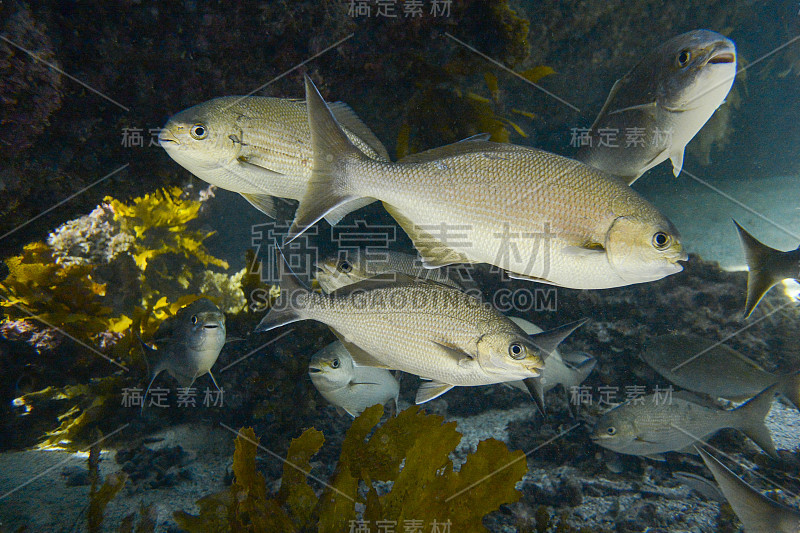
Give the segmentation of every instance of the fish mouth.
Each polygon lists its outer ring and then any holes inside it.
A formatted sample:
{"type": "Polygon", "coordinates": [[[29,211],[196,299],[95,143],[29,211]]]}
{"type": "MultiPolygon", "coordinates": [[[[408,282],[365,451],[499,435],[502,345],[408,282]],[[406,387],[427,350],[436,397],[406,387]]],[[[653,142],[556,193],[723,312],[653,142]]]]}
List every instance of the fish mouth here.
{"type": "Polygon", "coordinates": [[[730,64],[736,62],[736,57],[734,52],[726,51],[715,54],[708,59],[707,64],[730,64]]]}
{"type": "Polygon", "coordinates": [[[322,373],[323,371],[322,369],[315,367],[309,367],[309,373],[322,373]]]}
{"type": "Polygon", "coordinates": [[[211,323],[213,324],[204,324],[203,327],[205,329],[216,329],[220,327],[220,325],[215,323],[211,323]]]}
{"type": "Polygon", "coordinates": [[[159,133],[158,138],[159,144],[163,145],[170,143],[179,144],[178,140],[169,129],[163,128],[159,133]]]}

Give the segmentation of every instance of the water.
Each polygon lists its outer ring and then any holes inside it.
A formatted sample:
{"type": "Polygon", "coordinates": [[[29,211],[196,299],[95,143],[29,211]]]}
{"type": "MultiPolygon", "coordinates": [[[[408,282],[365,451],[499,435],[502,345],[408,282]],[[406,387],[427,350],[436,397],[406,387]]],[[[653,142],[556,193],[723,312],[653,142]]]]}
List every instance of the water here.
{"type": "MultiPolygon", "coordinates": [[[[0,7],[0,212],[0,253],[4,317],[0,327],[0,531],[124,530],[125,516],[146,531],[183,531],[201,511],[198,499],[217,493],[225,510],[235,496],[238,523],[212,504],[197,531],[240,529],[288,531],[554,531],[556,527],[603,531],[738,531],[742,524],[717,502],[704,499],[671,475],[680,470],[712,478],[698,456],[674,452],[663,462],[606,451],[589,438],[599,417],[618,402],[659,391],[668,402],[671,387],[639,358],[643,344],[660,335],[679,331],[726,343],[775,373],[800,368],[791,285],[773,287],[749,320],[743,320],[746,280],[744,256],[731,217],[769,246],[786,251],[798,247],[798,123],[799,18],[794,2],[634,3],[424,2],[275,2],[227,7],[202,2],[162,5],[139,3],[115,7],[46,3],[0,7]],[[598,361],[584,383],[546,393],[544,418],[524,391],[498,384],[456,388],[413,411],[419,378],[401,372],[398,417],[369,413],[355,422],[323,399],[308,378],[308,359],[336,338],[326,326],[312,320],[254,334],[278,271],[273,244],[290,226],[294,203],[278,202],[279,218],[271,222],[237,194],[199,181],[169,157],[156,141],[169,116],[196,104],[227,94],[303,98],[303,73],[309,73],[328,101],[344,100],[385,145],[392,159],[485,132],[500,140],[574,156],[573,131],[589,127],[615,81],[662,41],[697,27],[720,31],[736,43],[739,69],[727,109],[729,122],[708,123],[688,148],[681,176],[674,178],[669,160],[650,171],[632,186],[676,225],[691,256],[684,271],[650,283],[600,290],[577,290],[508,279],[485,264],[452,272],[469,275],[484,301],[508,315],[522,317],[547,330],[587,316],[590,320],[559,347],[565,356],[582,351],[598,361]],[[207,295],[225,312],[228,341],[211,371],[221,390],[204,374],[186,390],[164,372],[143,401],[147,369],[134,331],[153,342],[159,323],[196,295],[207,295]],[[253,462],[264,483],[233,459],[237,432],[250,426],[259,442],[253,462]],[[89,506],[91,493],[120,481],[126,479],[99,514],[89,506]],[[92,445],[100,455],[97,485],[92,489],[87,456],[92,445]],[[261,522],[256,486],[276,502],[261,522]],[[533,77],[543,65],[555,71],[531,84],[508,71],[533,77]],[[711,134],[717,139],[706,154],[701,147],[711,134]],[[344,468],[361,483],[346,484],[344,468]],[[340,507],[325,505],[336,494],[340,507]]],[[[789,403],[777,399],[766,421],[782,459],[770,459],[737,430],[725,429],[710,440],[713,452],[758,489],[796,509],[800,507],[799,414],[789,403]]],[[[334,228],[321,221],[284,251],[293,271],[310,287],[319,261],[350,247],[415,253],[410,239],[378,202],[349,215],[334,228]]]]}

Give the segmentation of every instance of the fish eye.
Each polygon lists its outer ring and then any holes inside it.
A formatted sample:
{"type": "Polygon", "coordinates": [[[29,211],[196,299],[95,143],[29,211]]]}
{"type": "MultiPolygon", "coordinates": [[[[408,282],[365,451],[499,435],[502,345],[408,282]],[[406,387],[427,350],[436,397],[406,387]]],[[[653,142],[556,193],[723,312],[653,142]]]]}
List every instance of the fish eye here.
{"type": "Polygon", "coordinates": [[[654,247],[658,250],[663,250],[667,248],[670,244],[671,240],[670,236],[663,232],[658,232],[653,235],[652,243],[654,247]]]}
{"type": "Polygon", "coordinates": [[[682,50],[676,58],[676,62],[679,67],[686,67],[691,59],[691,52],[688,50],[682,50]]]}
{"type": "Polygon", "coordinates": [[[617,430],[614,426],[610,426],[606,429],[606,433],[610,436],[612,436],[616,434],[617,430]]]}
{"type": "Polygon", "coordinates": [[[352,271],[352,266],[347,260],[343,260],[339,263],[338,268],[338,270],[343,273],[348,273],[352,271]]]}
{"type": "Polygon", "coordinates": [[[331,363],[331,367],[335,369],[339,367],[340,366],[340,362],[338,358],[334,358],[331,363]]]}
{"type": "Polygon", "coordinates": [[[198,320],[198,319],[197,315],[193,315],[191,318],[192,325],[193,324],[197,324],[198,320]]]}
{"type": "Polygon", "coordinates": [[[198,123],[192,126],[190,130],[190,134],[194,139],[199,140],[204,139],[207,135],[207,130],[203,124],[198,123]]]}
{"type": "Polygon", "coordinates": [[[516,342],[509,345],[509,354],[512,358],[517,360],[521,359],[525,357],[525,353],[526,351],[522,344],[516,342]]]}

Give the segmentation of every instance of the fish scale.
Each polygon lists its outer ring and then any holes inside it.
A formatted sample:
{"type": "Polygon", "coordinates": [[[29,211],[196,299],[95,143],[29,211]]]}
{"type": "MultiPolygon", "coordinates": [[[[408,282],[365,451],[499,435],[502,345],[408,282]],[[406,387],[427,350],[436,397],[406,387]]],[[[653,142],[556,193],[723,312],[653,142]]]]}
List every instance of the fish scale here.
{"type": "Polygon", "coordinates": [[[618,452],[636,455],[653,456],[672,451],[681,451],[724,428],[733,428],[742,431],[771,456],[778,457],[776,449],[764,420],[771,407],[777,388],[773,386],[766,389],[744,405],[732,410],[724,410],[702,405],[696,397],[680,393],[666,397],[653,394],[621,405],[605,413],[598,423],[592,437],[597,444],[618,452]]]}
{"type": "Polygon", "coordinates": [[[427,304],[410,312],[408,308],[376,312],[375,308],[357,309],[345,298],[330,298],[320,295],[312,295],[311,309],[305,311],[305,317],[327,323],[348,341],[356,343],[358,347],[393,367],[428,378],[459,385],[489,384],[504,381],[481,372],[479,367],[465,369],[450,357],[436,357],[442,350],[432,341],[465,348],[476,355],[478,339],[482,334],[505,330],[517,334],[516,327],[506,325],[498,313],[484,306],[477,300],[456,291],[442,290],[420,284],[407,285],[401,284],[390,288],[369,291],[369,299],[400,302],[398,295],[402,294],[406,300],[416,299],[427,304]],[[458,310],[443,308],[434,302],[441,302],[446,293],[457,299],[469,300],[472,305],[459,306],[458,310]],[[412,338],[408,334],[409,329],[417,333],[412,338]],[[328,308],[327,302],[334,304],[328,308]]]}
{"type": "Polygon", "coordinates": [[[558,344],[586,320],[582,320],[530,336],[512,321],[478,298],[442,284],[412,278],[399,273],[383,278],[374,278],[353,284],[329,294],[313,293],[302,287],[293,275],[282,270],[280,295],[255,330],[266,331],[295,322],[309,319],[325,323],[334,331],[359,367],[372,367],[401,370],[428,380],[421,385],[416,398],[417,403],[428,402],[456,386],[473,386],[523,380],[528,391],[536,388],[546,356],[554,351],[558,344]]]}
{"type": "Polygon", "coordinates": [[[330,212],[359,206],[364,199],[379,199],[406,232],[429,268],[455,263],[488,263],[509,271],[512,275],[571,288],[607,288],[655,280],[682,270],[678,262],[686,259],[677,230],[655,207],[619,180],[574,160],[532,148],[472,139],[432,150],[392,163],[366,157],[347,139],[309,78],[305,79],[314,160],[312,176],[288,234],[287,243],[330,212]],[[458,242],[441,233],[444,229],[462,233],[458,242]],[[654,244],[657,234],[665,240],[658,250],[654,244]]]}
{"type": "MultiPolygon", "coordinates": [[[[160,144],[175,161],[201,179],[213,185],[242,194],[255,206],[271,216],[276,214],[270,200],[257,198],[261,196],[274,196],[296,200],[302,198],[312,171],[312,153],[306,103],[301,100],[249,96],[243,97],[230,96],[213,99],[183,111],[171,117],[159,135],[160,144]],[[207,135],[200,140],[190,136],[190,128],[202,124],[207,135]]],[[[331,103],[332,111],[350,140],[367,156],[388,159],[388,154],[382,144],[345,103],[331,103]]]]}

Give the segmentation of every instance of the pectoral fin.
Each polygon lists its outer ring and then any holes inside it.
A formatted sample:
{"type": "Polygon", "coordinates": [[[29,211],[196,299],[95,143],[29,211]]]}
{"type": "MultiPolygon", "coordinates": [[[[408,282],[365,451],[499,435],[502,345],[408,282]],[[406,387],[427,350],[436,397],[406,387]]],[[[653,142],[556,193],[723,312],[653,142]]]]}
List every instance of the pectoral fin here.
{"type": "Polygon", "coordinates": [[[434,341],[434,344],[439,347],[444,354],[456,361],[459,367],[465,368],[474,362],[475,360],[472,355],[460,349],[437,342],[434,341]]]}
{"type": "Polygon", "coordinates": [[[436,381],[426,381],[421,384],[419,388],[414,402],[419,405],[420,404],[425,403],[436,398],[454,388],[454,385],[447,384],[436,381]]]}

